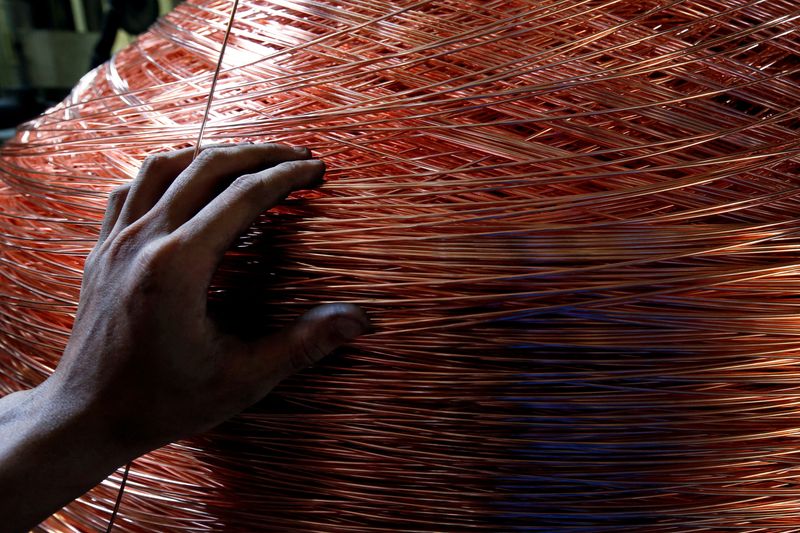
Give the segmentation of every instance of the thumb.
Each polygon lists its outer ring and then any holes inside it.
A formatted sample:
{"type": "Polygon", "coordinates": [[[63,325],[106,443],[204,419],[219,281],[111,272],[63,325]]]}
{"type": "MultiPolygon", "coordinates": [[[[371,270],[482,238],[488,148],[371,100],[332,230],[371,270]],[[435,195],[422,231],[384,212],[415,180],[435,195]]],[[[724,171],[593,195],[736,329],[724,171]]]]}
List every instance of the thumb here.
{"type": "Polygon", "coordinates": [[[350,304],[326,304],[311,309],[290,326],[277,335],[278,339],[273,339],[273,348],[278,348],[283,379],[317,362],[338,347],[369,331],[370,323],[365,313],[360,307],[350,304]]]}

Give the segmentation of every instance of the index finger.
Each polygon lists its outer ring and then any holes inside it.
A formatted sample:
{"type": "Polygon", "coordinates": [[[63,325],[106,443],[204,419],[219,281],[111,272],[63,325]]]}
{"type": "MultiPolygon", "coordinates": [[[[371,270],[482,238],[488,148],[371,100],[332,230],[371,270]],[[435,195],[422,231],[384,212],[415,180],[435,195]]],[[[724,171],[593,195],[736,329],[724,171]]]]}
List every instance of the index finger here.
{"type": "Polygon", "coordinates": [[[238,178],[191,219],[178,228],[174,233],[185,245],[193,262],[198,261],[210,279],[222,256],[240,234],[244,232],[260,214],[276,205],[293,191],[315,187],[321,184],[325,169],[324,162],[316,159],[287,161],[253,174],[247,174],[238,178]]]}

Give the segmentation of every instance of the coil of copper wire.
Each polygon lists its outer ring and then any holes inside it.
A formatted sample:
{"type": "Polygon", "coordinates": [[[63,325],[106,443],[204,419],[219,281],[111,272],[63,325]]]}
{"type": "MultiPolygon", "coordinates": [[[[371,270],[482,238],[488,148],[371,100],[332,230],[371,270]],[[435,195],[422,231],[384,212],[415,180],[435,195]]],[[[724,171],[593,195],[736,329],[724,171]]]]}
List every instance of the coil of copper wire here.
{"type": "MultiPolygon", "coordinates": [[[[800,94],[798,24],[800,7],[795,0],[393,0],[242,0],[236,13],[205,127],[205,141],[271,141],[308,146],[329,164],[326,186],[265,214],[229,253],[208,293],[216,310],[233,324],[256,323],[267,315],[282,323],[318,302],[348,301],[367,307],[377,331],[322,364],[284,383],[265,401],[208,434],[155,451],[134,463],[115,527],[120,531],[506,532],[515,531],[787,532],[800,530],[800,174],[800,94]]],[[[0,156],[0,394],[32,386],[52,372],[68,337],[78,296],[83,259],[93,245],[108,190],[132,178],[147,154],[191,145],[201,124],[232,3],[221,0],[191,0],[163,18],[133,44],[84,78],[65,101],[22,127],[0,156]]],[[[120,483],[119,473],[39,526],[41,531],[87,531],[105,527],[120,483]]]]}

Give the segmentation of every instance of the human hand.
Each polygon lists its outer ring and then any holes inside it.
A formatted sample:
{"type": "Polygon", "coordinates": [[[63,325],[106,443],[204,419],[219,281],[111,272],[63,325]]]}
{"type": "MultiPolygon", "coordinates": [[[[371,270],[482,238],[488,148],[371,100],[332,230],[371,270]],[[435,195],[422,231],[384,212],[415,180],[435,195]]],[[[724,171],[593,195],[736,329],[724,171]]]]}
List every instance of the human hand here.
{"type": "Polygon", "coordinates": [[[295,190],[320,185],[325,168],[321,161],[310,159],[310,151],[275,145],[229,145],[205,149],[193,163],[190,149],[149,158],[134,181],[112,193],[98,243],[86,261],[79,307],[69,343],[55,372],[37,387],[0,397],[0,509],[4,532],[28,531],[31,527],[99,482],[121,464],[162,445],[212,427],[262,398],[280,381],[368,329],[367,317],[353,305],[324,305],[311,310],[286,329],[251,342],[222,332],[207,312],[207,292],[210,281],[226,250],[257,216],[295,190]]]}
{"type": "Polygon", "coordinates": [[[99,430],[121,450],[119,459],[127,460],[169,442],[211,428],[264,397],[277,383],[369,329],[367,317],[353,305],[324,305],[310,311],[289,328],[251,342],[222,332],[207,312],[207,288],[225,251],[259,214],[275,205],[293,191],[321,185],[324,163],[310,158],[310,151],[277,145],[226,145],[206,149],[192,162],[192,149],[149,157],[135,181],[116,190],[111,196],[98,242],[86,262],[79,307],[71,338],[59,366],[46,385],[53,396],[105,422],[99,430]]]}

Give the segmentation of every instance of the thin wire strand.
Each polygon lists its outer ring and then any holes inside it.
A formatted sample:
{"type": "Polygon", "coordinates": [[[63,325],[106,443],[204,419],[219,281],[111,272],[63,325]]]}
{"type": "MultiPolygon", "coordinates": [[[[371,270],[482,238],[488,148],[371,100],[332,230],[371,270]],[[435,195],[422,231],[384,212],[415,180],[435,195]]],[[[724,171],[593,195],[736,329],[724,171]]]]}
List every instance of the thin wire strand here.
{"type": "Polygon", "coordinates": [[[126,464],[122,477],[119,489],[106,530],[106,533],[110,533],[112,531],[115,520],[120,507],[120,506],[124,492],[125,485],[126,485],[130,469],[132,465],[132,461],[126,464]]]}
{"type": "Polygon", "coordinates": [[[237,10],[238,6],[239,0],[234,0],[233,4],[223,38],[217,62],[211,82],[211,87],[208,94],[207,101],[201,122],[192,159],[195,159],[200,151],[206,124],[208,120],[209,113],[214,99],[214,93],[220,73],[220,70],[237,10]]]}
{"type": "MultiPolygon", "coordinates": [[[[222,44],[207,99],[207,103],[204,111],[192,159],[196,158],[201,148],[205,127],[213,101],[214,93],[218,79],[224,55],[235,17],[239,0],[234,0],[227,26],[223,38],[222,44]]],[[[125,486],[132,461],[126,464],[124,472],[112,513],[110,517],[106,533],[110,533],[117,515],[124,492],[125,486]]]]}

